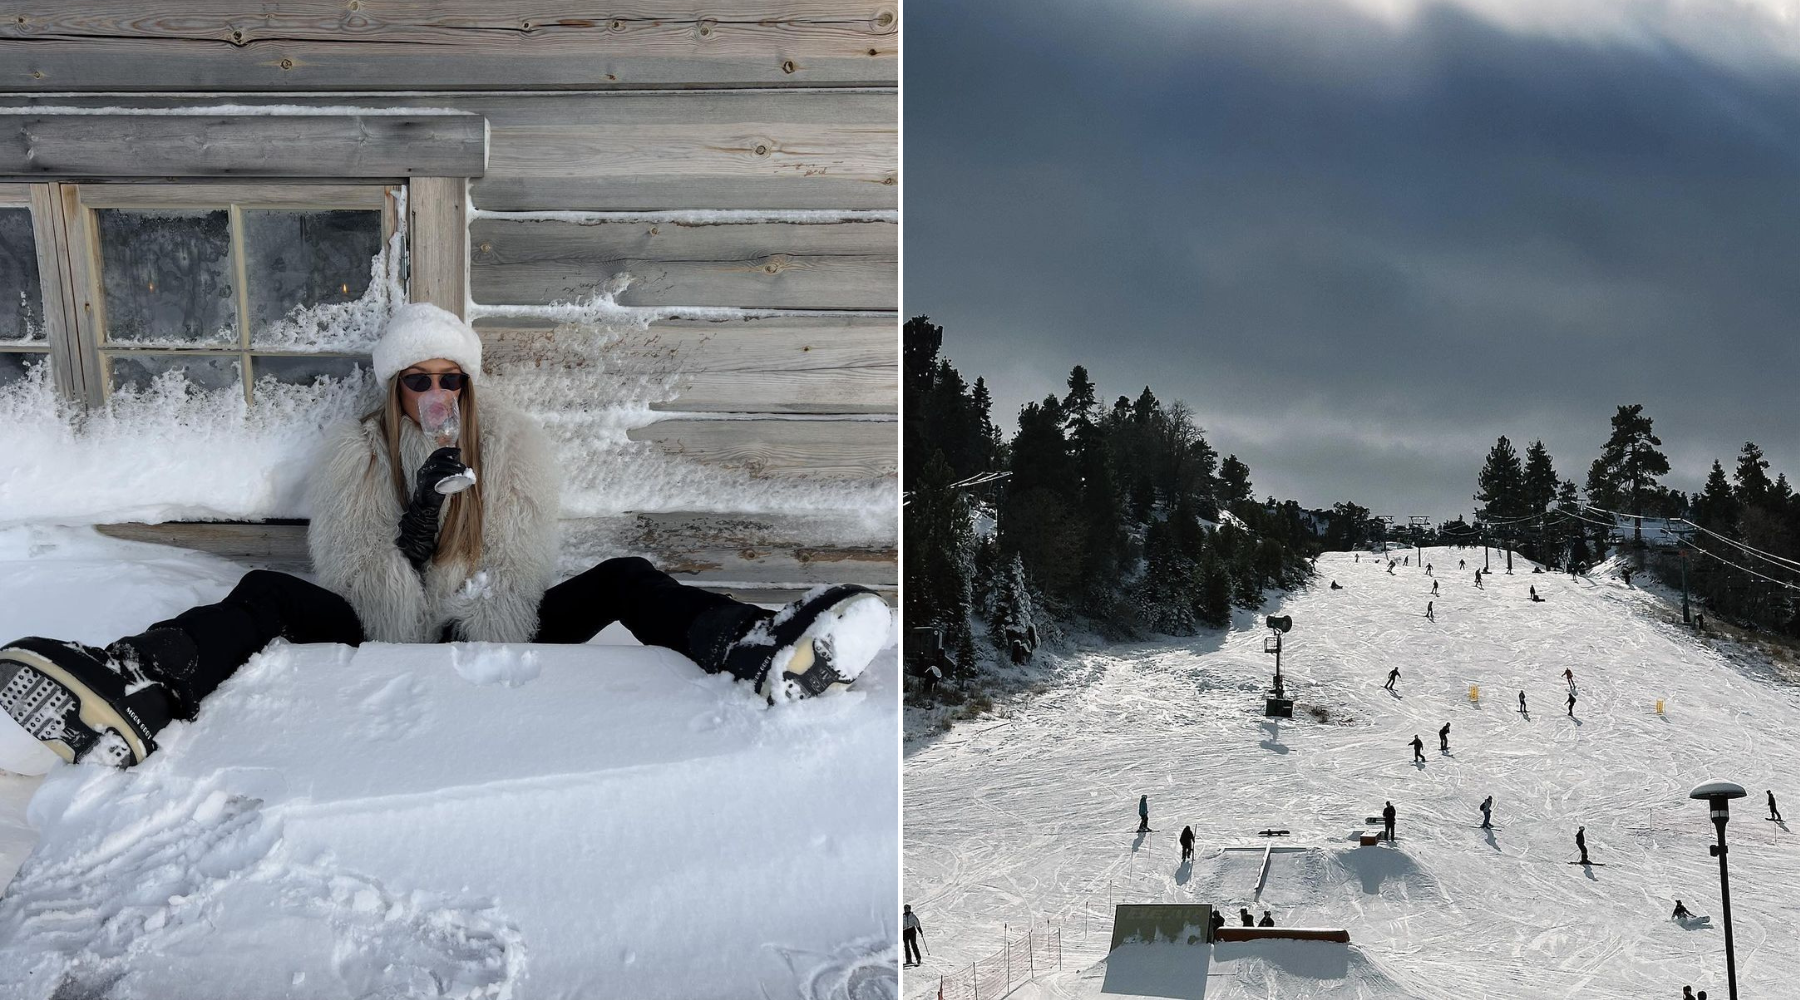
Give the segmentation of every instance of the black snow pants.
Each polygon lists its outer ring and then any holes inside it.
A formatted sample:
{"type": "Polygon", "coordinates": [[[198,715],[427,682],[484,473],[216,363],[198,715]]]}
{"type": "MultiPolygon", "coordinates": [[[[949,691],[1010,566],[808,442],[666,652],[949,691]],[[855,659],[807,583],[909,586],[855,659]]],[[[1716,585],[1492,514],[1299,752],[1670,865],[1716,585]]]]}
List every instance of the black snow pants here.
{"type": "MultiPolygon", "coordinates": [[[[163,679],[190,711],[250,657],[278,636],[296,643],[339,643],[356,646],[367,638],[352,605],[332,591],[288,574],[263,569],[248,572],[225,598],[218,603],[193,608],[150,628],[177,628],[189,635],[198,649],[197,662],[189,665],[161,665],[163,679]]],[[[695,620],[709,610],[739,604],[730,597],[679,583],[640,557],[610,559],[548,589],[539,603],[539,627],[532,642],[584,644],[613,622],[621,622],[643,644],[665,647],[692,657],[688,633],[695,620]]]]}
{"type": "Polygon", "coordinates": [[[903,937],[905,956],[905,961],[915,965],[921,964],[921,960],[917,940],[917,931],[907,928],[903,933],[903,937]]]}

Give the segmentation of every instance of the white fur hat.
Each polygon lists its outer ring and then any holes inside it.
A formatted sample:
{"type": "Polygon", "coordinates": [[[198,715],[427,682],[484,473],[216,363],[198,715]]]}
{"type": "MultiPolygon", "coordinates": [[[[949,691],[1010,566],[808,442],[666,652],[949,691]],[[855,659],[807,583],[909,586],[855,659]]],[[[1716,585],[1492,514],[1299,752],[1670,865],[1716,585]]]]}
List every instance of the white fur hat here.
{"type": "Polygon", "coordinates": [[[480,381],[482,348],[480,338],[469,324],[449,311],[427,303],[410,303],[400,307],[390,317],[382,336],[373,349],[373,368],[378,381],[385,386],[396,373],[423,361],[440,358],[457,363],[472,381],[480,381]]]}

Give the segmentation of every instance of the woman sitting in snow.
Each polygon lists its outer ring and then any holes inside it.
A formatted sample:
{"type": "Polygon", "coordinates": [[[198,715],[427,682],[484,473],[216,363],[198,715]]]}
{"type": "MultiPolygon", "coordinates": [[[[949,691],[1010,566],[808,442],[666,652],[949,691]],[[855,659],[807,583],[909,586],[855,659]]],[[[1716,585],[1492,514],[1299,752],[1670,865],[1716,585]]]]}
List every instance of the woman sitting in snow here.
{"type": "Polygon", "coordinates": [[[482,345],[475,331],[457,316],[431,305],[411,304],[397,310],[373,353],[373,371],[386,392],[383,407],[331,429],[308,489],[312,514],[307,543],[321,586],[272,570],[252,570],[220,603],[194,608],[101,649],[32,636],[0,649],[0,767],[41,774],[56,758],[134,765],[155,750],[155,735],[173,719],[194,719],[205,697],[277,636],[297,643],[432,642],[584,643],[616,620],[643,642],[690,656],[708,673],[729,672],[771,703],[814,695],[854,681],[886,638],[889,611],[880,598],[861,586],[839,586],[816,591],[778,613],[674,581],[642,558],[612,558],[556,586],[559,472],[543,434],[524,414],[488,399],[477,402],[482,345]],[[420,403],[443,404],[454,396],[460,416],[459,447],[435,447],[420,427],[420,403]],[[475,484],[446,497],[439,484],[472,474],[475,484]]]}

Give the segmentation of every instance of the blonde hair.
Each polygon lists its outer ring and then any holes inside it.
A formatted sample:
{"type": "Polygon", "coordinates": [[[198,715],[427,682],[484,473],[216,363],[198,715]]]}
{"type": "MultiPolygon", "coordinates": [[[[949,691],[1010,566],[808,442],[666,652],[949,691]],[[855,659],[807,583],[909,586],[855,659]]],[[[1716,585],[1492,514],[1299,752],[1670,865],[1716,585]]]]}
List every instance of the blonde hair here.
{"type": "MultiPolygon", "coordinates": [[[[482,525],[484,506],[482,496],[486,480],[481,474],[482,458],[479,410],[472,380],[465,380],[458,400],[461,461],[477,473],[476,485],[448,497],[440,513],[441,530],[433,563],[459,560],[472,569],[479,567],[483,549],[482,525]]],[[[400,455],[401,421],[409,419],[402,404],[399,375],[389,377],[384,404],[362,418],[380,418],[396,496],[402,508],[409,504],[414,487],[408,470],[403,470],[400,455]]]]}

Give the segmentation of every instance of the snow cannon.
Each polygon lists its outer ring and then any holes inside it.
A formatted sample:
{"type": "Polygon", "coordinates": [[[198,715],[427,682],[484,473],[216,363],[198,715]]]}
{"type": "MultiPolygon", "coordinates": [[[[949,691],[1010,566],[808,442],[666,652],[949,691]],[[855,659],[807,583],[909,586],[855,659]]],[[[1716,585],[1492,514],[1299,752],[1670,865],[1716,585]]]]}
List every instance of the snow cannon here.
{"type": "Polygon", "coordinates": [[[1292,620],[1291,616],[1266,616],[1266,626],[1281,633],[1286,633],[1292,630],[1292,620]]]}
{"type": "Polygon", "coordinates": [[[1292,629],[1292,616],[1266,616],[1266,626],[1272,631],[1265,638],[1264,651],[1275,656],[1275,669],[1272,692],[1265,702],[1265,717],[1280,718],[1292,718],[1293,699],[1287,697],[1281,667],[1282,635],[1292,629]]]}

